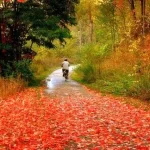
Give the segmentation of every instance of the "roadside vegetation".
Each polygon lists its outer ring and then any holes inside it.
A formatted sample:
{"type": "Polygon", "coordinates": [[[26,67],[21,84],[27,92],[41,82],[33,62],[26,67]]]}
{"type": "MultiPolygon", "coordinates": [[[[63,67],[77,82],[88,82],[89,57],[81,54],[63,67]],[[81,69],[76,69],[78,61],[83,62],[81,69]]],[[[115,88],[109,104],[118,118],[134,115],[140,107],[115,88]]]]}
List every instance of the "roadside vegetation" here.
{"type": "Polygon", "coordinates": [[[13,78],[6,78],[8,79],[4,78],[0,78],[0,99],[3,98],[7,97],[16,93],[24,90],[26,86],[26,82],[24,81],[20,78],[15,79],[13,78]]]}
{"type": "Polygon", "coordinates": [[[150,10],[150,4],[148,1],[145,8],[145,4],[134,1],[132,4],[126,1],[115,1],[115,4],[110,0],[103,2],[99,5],[95,4],[91,1],[86,2],[81,0],[80,4],[77,8],[78,29],[80,33],[77,40],[80,44],[79,48],[80,64],[73,76],[74,79],[85,84],[90,87],[98,90],[104,93],[111,94],[134,97],[139,98],[145,100],[150,100],[150,36],[150,32],[148,19],[150,16],[146,16],[145,12],[150,10]],[[129,9],[131,5],[135,7],[135,10],[129,9]],[[143,10],[140,13],[140,7],[143,10]],[[146,19],[142,20],[143,16],[146,19]]]}
{"type": "Polygon", "coordinates": [[[83,59],[81,64],[76,70],[76,71],[73,76],[74,79],[85,84],[88,84],[88,86],[101,91],[101,92],[115,94],[115,95],[119,95],[137,97],[142,99],[149,100],[150,98],[150,68],[149,63],[150,65],[149,53],[147,52],[144,53],[139,50],[143,49],[143,45],[135,51],[132,49],[127,51],[123,49],[123,45],[115,50],[114,52],[108,52],[96,55],[99,53],[99,49],[97,49],[97,46],[93,44],[93,45],[88,46],[88,48],[84,47],[81,54],[83,59]],[[92,51],[89,50],[92,49],[92,51]]]}

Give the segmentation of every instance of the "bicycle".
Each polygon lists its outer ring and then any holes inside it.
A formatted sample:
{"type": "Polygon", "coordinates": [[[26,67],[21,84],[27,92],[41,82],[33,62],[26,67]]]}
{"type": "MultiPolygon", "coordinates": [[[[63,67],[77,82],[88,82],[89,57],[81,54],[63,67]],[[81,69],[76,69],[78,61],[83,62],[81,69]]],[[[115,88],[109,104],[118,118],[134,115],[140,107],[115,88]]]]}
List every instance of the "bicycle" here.
{"type": "Polygon", "coordinates": [[[64,69],[63,72],[63,76],[65,79],[66,81],[68,78],[68,70],[64,69]]]}

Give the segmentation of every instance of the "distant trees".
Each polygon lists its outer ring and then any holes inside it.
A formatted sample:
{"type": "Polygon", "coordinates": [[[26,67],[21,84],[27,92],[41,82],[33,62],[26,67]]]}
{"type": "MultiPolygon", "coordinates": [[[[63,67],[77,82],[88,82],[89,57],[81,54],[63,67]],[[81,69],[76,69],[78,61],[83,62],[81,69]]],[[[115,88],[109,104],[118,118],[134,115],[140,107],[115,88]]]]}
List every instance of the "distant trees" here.
{"type": "Polygon", "coordinates": [[[108,35],[107,33],[111,33],[111,35],[109,39],[111,38],[112,42],[112,48],[114,48],[115,43],[121,38],[120,35],[123,36],[127,35],[128,36],[130,35],[131,37],[136,38],[140,36],[144,36],[146,34],[150,32],[150,25],[149,18],[150,16],[148,12],[149,12],[150,8],[150,2],[145,0],[110,0],[100,1],[92,0],[94,1],[88,0],[90,1],[81,0],[79,5],[77,6],[77,10],[76,14],[78,22],[79,40],[80,45],[96,41],[98,37],[94,37],[101,31],[99,30],[103,30],[104,31],[107,27],[107,31],[111,31],[106,33],[104,34],[108,35]]]}
{"type": "MultiPolygon", "coordinates": [[[[137,27],[133,26],[138,29],[136,33],[135,33],[137,37],[137,33],[138,35],[140,34],[145,35],[147,31],[148,33],[150,29],[150,27],[148,19],[148,11],[149,5],[150,5],[148,1],[144,0],[128,0],[127,2],[129,3],[127,4],[125,0],[124,2],[122,1],[126,7],[129,5],[130,7],[131,13],[135,22],[133,22],[137,25],[135,26],[137,27]]],[[[117,0],[113,0],[115,1],[117,0]]],[[[118,2],[119,4],[119,1],[118,2]]]]}
{"type": "Polygon", "coordinates": [[[82,43],[93,42],[94,40],[94,25],[96,13],[97,9],[96,8],[95,1],[91,0],[86,1],[84,0],[80,0],[80,4],[78,5],[76,10],[77,12],[76,11],[77,20],[79,24],[78,25],[78,30],[80,34],[79,33],[80,37],[80,45],[84,44],[82,43]]]}

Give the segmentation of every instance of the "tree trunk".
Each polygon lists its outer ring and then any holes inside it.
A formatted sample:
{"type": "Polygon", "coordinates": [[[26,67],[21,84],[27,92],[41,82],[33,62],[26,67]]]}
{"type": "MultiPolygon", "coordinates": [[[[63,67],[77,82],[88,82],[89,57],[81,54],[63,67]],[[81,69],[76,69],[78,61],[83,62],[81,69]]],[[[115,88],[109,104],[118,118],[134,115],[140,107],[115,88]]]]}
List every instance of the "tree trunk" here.
{"type": "Polygon", "coordinates": [[[146,0],[141,0],[141,9],[142,23],[142,33],[144,36],[145,32],[145,12],[146,4],[146,0]]]}
{"type": "Polygon", "coordinates": [[[90,23],[90,42],[94,41],[93,40],[93,20],[91,20],[90,23]]]}
{"type": "Polygon", "coordinates": [[[82,24],[80,20],[79,25],[79,29],[80,27],[79,34],[79,43],[81,49],[82,43],[82,24]]]}
{"type": "Polygon", "coordinates": [[[135,5],[135,4],[134,0],[129,0],[130,5],[133,16],[133,19],[136,20],[135,5]]]}
{"type": "Polygon", "coordinates": [[[90,30],[90,34],[89,38],[91,39],[89,39],[91,43],[93,40],[93,25],[92,12],[91,7],[89,2],[89,9],[88,10],[89,16],[90,30]]]}
{"type": "Polygon", "coordinates": [[[16,61],[21,60],[21,46],[19,42],[20,42],[19,39],[20,33],[19,28],[20,28],[18,12],[18,5],[17,0],[14,0],[14,12],[15,16],[14,21],[14,28],[13,43],[13,51],[14,55],[13,56],[15,57],[12,59],[16,61]]]}

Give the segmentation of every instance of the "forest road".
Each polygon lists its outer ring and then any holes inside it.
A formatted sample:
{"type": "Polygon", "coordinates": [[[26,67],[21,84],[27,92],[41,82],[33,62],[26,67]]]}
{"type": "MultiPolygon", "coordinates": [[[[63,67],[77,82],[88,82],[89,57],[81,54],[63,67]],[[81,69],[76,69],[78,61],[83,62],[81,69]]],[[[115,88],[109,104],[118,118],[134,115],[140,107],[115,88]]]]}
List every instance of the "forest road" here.
{"type": "MultiPolygon", "coordinates": [[[[150,111],[145,111],[140,108],[136,108],[124,103],[117,98],[113,96],[104,95],[98,92],[89,89],[70,79],[67,82],[62,75],[62,70],[58,69],[51,74],[46,78],[47,84],[46,93],[46,97],[48,94],[48,99],[51,104],[50,107],[51,115],[47,118],[50,123],[51,128],[48,126],[52,131],[48,137],[52,135],[54,140],[52,143],[54,143],[55,149],[53,150],[60,150],[60,146],[62,150],[66,149],[81,150],[120,150],[130,149],[133,150],[150,150],[150,111]],[[51,118],[51,123],[49,118],[53,117],[51,118]]],[[[73,71],[74,67],[70,67],[70,75],[72,71],[73,71]]],[[[47,112],[43,114],[49,114],[49,110],[47,112]]]]}
{"type": "Polygon", "coordinates": [[[46,79],[46,87],[47,87],[45,91],[46,91],[46,93],[53,97],[66,97],[71,96],[71,97],[75,96],[79,95],[78,96],[88,97],[92,96],[90,94],[82,85],[75,81],[70,78],[71,73],[72,73],[75,68],[75,66],[70,66],[69,69],[69,78],[66,82],[65,79],[66,78],[64,78],[62,73],[62,69],[59,69],[51,73],[46,79]]]}

